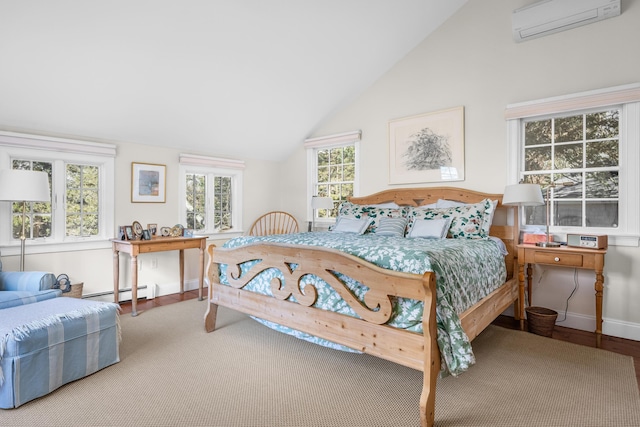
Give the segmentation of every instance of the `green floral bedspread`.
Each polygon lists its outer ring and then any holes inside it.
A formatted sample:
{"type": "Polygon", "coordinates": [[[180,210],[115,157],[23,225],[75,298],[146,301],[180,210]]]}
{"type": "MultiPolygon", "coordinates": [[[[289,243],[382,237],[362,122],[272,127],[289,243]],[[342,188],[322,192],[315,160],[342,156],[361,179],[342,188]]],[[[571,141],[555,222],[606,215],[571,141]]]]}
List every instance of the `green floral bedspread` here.
{"type": "MultiPolygon", "coordinates": [[[[419,274],[429,271],[436,272],[437,288],[437,307],[436,312],[438,335],[438,344],[440,348],[443,374],[457,375],[468,369],[475,361],[470,342],[462,328],[458,315],[502,285],[506,279],[506,272],[504,258],[498,245],[491,239],[430,239],[377,236],[373,234],[358,235],[345,233],[315,232],[257,237],[244,236],[229,240],[223,247],[233,248],[256,242],[271,242],[328,247],[359,257],[380,267],[397,271],[419,274]]],[[[423,302],[402,298],[397,298],[392,316],[387,325],[422,333],[423,302]]],[[[345,301],[327,284],[315,276],[307,276],[305,284],[314,285],[319,292],[315,307],[357,317],[345,301]]],[[[282,276],[276,269],[268,269],[243,288],[271,296],[270,285],[271,279],[282,276]]],[[[350,350],[343,346],[257,318],[262,323],[279,331],[319,344],[343,350],[350,350]]],[[[368,288],[348,278],[344,278],[351,290],[361,299],[368,288]]],[[[225,283],[226,267],[221,265],[220,274],[221,282],[225,283]]],[[[243,265],[243,271],[247,271],[254,262],[243,265]]]]}

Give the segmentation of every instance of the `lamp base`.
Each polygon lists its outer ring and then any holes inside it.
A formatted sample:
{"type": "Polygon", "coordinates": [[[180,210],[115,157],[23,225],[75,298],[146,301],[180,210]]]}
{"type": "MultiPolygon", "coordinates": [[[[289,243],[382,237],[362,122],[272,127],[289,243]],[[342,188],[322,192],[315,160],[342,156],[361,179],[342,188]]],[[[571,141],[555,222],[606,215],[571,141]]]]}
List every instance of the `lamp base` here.
{"type": "Polygon", "coordinates": [[[537,241],[536,246],[541,247],[560,247],[561,245],[560,243],[550,241],[552,242],[538,242],[537,241]]]}

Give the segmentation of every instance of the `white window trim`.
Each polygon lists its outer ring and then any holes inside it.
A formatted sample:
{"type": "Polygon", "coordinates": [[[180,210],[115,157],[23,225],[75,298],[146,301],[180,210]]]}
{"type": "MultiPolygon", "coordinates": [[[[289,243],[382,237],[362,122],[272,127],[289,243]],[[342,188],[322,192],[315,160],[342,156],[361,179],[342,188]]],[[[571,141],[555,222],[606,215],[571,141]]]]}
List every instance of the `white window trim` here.
{"type": "MultiPolygon", "coordinates": [[[[220,232],[211,232],[197,233],[200,235],[205,235],[212,238],[228,239],[234,237],[241,236],[244,232],[242,220],[242,205],[243,173],[245,166],[244,161],[186,154],[180,154],[179,175],[179,208],[178,217],[180,223],[186,224],[186,212],[184,206],[184,200],[186,200],[186,186],[185,177],[187,173],[211,174],[219,176],[228,176],[232,178],[232,222],[234,225],[232,229],[220,232]]],[[[208,194],[207,196],[207,211],[211,210],[210,205],[213,202],[208,194]]]]}
{"type": "MultiPolygon", "coordinates": [[[[66,162],[72,162],[100,166],[100,180],[101,184],[100,201],[100,225],[101,235],[82,238],[61,236],[55,239],[41,238],[30,240],[25,247],[26,254],[74,251],[111,248],[110,239],[115,236],[115,167],[116,145],[61,138],[0,131],[0,168],[5,169],[11,168],[11,159],[15,157],[23,157],[35,160],[49,161],[59,168],[66,162]]],[[[0,206],[0,245],[3,255],[18,255],[20,251],[20,242],[11,238],[11,227],[8,219],[10,215],[10,203],[2,202],[0,206]]],[[[64,203],[64,188],[59,180],[53,183],[52,194],[52,203],[64,203]]],[[[60,217],[53,220],[60,221],[60,217]]]]}
{"type": "MultiPolygon", "coordinates": [[[[620,106],[621,110],[620,121],[620,170],[625,176],[620,182],[619,195],[619,209],[621,222],[618,230],[604,229],[599,233],[597,229],[585,229],[589,234],[608,234],[609,244],[615,246],[640,246],[640,240],[640,192],[640,130],[640,83],[638,83],[550,98],[509,105],[505,111],[507,122],[507,179],[510,184],[519,182],[522,154],[522,139],[521,119],[542,116],[549,116],[573,111],[620,106]]],[[[567,234],[566,227],[554,226],[550,231],[556,234],[567,234]]]]}
{"type": "MultiPolygon", "coordinates": [[[[311,204],[312,197],[316,195],[314,191],[317,174],[317,157],[316,153],[318,149],[325,149],[329,148],[342,147],[353,143],[355,147],[355,166],[354,189],[354,195],[359,194],[360,152],[360,147],[362,131],[358,130],[338,134],[306,139],[303,145],[307,151],[307,169],[308,173],[307,178],[307,221],[312,222],[314,213],[311,204]]],[[[315,221],[318,224],[328,224],[333,222],[333,219],[320,219],[315,221]]]]}

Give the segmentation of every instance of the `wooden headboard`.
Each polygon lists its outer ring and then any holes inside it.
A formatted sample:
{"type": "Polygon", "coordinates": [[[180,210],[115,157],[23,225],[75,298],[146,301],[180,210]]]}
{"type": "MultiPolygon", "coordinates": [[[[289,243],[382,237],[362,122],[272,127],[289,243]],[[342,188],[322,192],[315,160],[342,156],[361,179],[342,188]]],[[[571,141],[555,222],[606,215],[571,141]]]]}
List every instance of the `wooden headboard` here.
{"type": "Polygon", "coordinates": [[[517,255],[518,234],[517,209],[502,205],[502,194],[489,194],[460,188],[448,187],[424,187],[420,188],[403,188],[386,190],[366,196],[349,198],[350,202],[361,205],[367,205],[393,202],[401,206],[422,206],[434,203],[439,199],[451,200],[466,203],[476,203],[485,199],[498,200],[494,222],[490,231],[490,235],[500,238],[505,244],[509,253],[505,258],[508,279],[513,278],[515,262],[517,255]],[[508,224],[496,224],[496,218],[505,218],[508,224]],[[511,221],[507,220],[512,215],[511,221]]]}

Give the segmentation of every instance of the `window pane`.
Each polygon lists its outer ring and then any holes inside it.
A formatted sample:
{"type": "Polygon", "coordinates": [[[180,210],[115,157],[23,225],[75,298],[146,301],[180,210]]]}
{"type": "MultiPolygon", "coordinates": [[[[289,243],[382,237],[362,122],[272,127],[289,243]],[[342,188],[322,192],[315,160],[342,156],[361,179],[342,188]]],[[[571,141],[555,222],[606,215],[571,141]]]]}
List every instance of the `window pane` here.
{"type": "Polygon", "coordinates": [[[555,142],[579,141],[583,140],[583,114],[570,117],[564,117],[555,119],[555,129],[554,136],[555,142]]]}
{"type": "Polygon", "coordinates": [[[553,223],[560,226],[583,226],[582,221],[582,203],[579,201],[563,201],[554,203],[554,207],[555,217],[553,223]]]}
{"type": "Polygon", "coordinates": [[[586,167],[600,167],[619,166],[619,153],[618,149],[619,145],[618,140],[613,140],[609,141],[588,142],[586,145],[586,167]]]}
{"type": "Polygon", "coordinates": [[[610,172],[595,172],[586,174],[586,198],[617,198],[619,193],[618,190],[618,171],[612,171],[610,172]]]}
{"type": "Polygon", "coordinates": [[[349,146],[344,147],[343,151],[344,155],[344,163],[355,163],[355,146],[351,145],[349,146]]]}
{"type": "Polygon", "coordinates": [[[342,181],[342,167],[341,165],[339,166],[331,166],[330,169],[330,176],[329,181],[332,182],[342,181]]]}
{"type": "Polygon", "coordinates": [[[618,228],[618,202],[594,201],[587,201],[586,204],[587,222],[589,227],[597,227],[618,228]]]}
{"type": "Polygon", "coordinates": [[[617,138],[619,133],[619,114],[618,110],[611,110],[613,111],[608,111],[589,114],[586,115],[586,133],[587,131],[586,139],[592,140],[593,139],[617,138]]]}
{"type": "Polygon", "coordinates": [[[563,198],[564,199],[570,198],[577,199],[582,199],[583,192],[582,173],[567,173],[569,174],[556,175],[554,183],[555,187],[553,190],[554,198],[557,199],[563,198]]]}
{"type": "Polygon", "coordinates": [[[333,164],[342,164],[343,162],[343,150],[340,146],[340,148],[334,148],[330,150],[330,163],[333,164]]]}
{"type": "Polygon", "coordinates": [[[551,148],[549,145],[548,147],[530,148],[525,148],[525,171],[550,170],[551,168],[551,148]]]}
{"type": "Polygon", "coordinates": [[[66,213],[65,230],[66,236],[79,237],[85,237],[99,235],[99,212],[100,208],[99,203],[99,168],[94,166],[75,164],[66,164],[65,169],[66,199],[66,213]]]}
{"type": "Polygon", "coordinates": [[[579,144],[568,144],[556,146],[555,151],[555,169],[564,169],[581,168],[583,165],[583,147],[581,143],[579,144]]]}
{"type": "Polygon", "coordinates": [[[547,120],[537,121],[525,123],[525,146],[545,144],[551,144],[551,120],[549,119],[547,120]]]}
{"type": "Polygon", "coordinates": [[[318,172],[317,181],[320,182],[329,182],[329,168],[328,166],[324,166],[322,167],[318,167],[318,172]]]}
{"type": "Polygon", "coordinates": [[[317,153],[317,160],[318,166],[325,166],[329,164],[329,150],[318,150],[317,153]]]}

